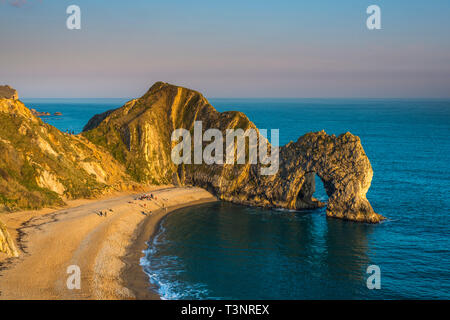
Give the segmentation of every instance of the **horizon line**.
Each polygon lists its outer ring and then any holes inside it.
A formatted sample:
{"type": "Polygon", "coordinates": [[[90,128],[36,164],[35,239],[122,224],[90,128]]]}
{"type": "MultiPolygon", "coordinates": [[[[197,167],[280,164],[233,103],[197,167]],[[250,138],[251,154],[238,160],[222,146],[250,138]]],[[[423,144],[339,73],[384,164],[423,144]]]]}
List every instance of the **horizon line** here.
{"type": "MultiPolygon", "coordinates": [[[[450,100],[450,96],[448,97],[238,97],[240,96],[232,97],[204,97],[207,99],[287,99],[348,99],[354,99],[381,100],[385,99],[400,100],[410,99],[411,100],[426,100],[424,99],[433,100],[450,100]]],[[[19,100],[24,99],[131,99],[129,100],[142,98],[142,97],[19,97],[18,101],[19,100]]]]}

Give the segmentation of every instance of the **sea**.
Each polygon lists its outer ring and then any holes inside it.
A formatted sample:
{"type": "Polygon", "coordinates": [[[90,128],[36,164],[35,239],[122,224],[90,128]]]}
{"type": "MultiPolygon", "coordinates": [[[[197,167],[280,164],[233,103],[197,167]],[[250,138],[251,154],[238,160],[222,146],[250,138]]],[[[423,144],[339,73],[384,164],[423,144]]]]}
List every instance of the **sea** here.
{"type": "MultiPolygon", "coordinates": [[[[375,173],[367,196],[375,211],[386,217],[386,221],[377,225],[349,222],[325,217],[325,209],[297,211],[260,209],[223,202],[206,203],[177,210],[163,218],[157,233],[149,241],[140,265],[163,299],[450,299],[450,100],[412,99],[208,99],[218,111],[242,110],[259,129],[279,129],[281,146],[308,132],[324,130],[329,134],[340,134],[348,131],[359,136],[375,173]]],[[[21,99],[27,106],[41,111],[62,112],[62,116],[43,117],[44,121],[64,131],[78,133],[94,114],[122,106],[128,99],[21,99]]],[[[326,202],[327,198],[320,178],[316,177],[316,197],[326,202]]]]}

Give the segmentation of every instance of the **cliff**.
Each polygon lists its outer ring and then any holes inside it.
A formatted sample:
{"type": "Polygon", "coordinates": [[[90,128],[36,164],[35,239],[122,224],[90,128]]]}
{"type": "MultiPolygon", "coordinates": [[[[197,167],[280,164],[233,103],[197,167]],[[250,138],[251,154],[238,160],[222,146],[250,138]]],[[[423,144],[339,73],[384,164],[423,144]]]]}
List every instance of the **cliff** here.
{"type": "Polygon", "coordinates": [[[136,185],[126,172],[124,167],[105,150],[95,145],[80,135],[70,135],[62,132],[50,125],[44,123],[37,117],[20,101],[12,99],[0,99],[0,211],[13,211],[19,209],[35,209],[47,206],[62,205],[65,199],[82,198],[92,197],[113,190],[120,190],[130,188],[136,185]]]}
{"type": "MultiPolygon", "coordinates": [[[[275,175],[261,175],[262,164],[243,164],[227,165],[185,164],[175,165],[171,159],[171,151],[174,144],[171,140],[172,132],[176,129],[183,128],[193,132],[195,121],[203,121],[203,131],[209,128],[218,128],[224,135],[227,129],[256,129],[255,125],[241,112],[217,112],[201,94],[196,91],[160,82],[156,82],[142,98],[131,100],[120,108],[96,116],[85,126],[83,135],[93,143],[109,150],[114,157],[126,167],[126,171],[135,179],[143,183],[170,183],[191,184],[208,189],[221,199],[247,205],[293,209],[315,208],[324,205],[312,197],[315,189],[313,176],[316,174],[322,179],[329,198],[327,206],[327,216],[363,222],[376,223],[385,218],[375,213],[366,197],[372,179],[373,173],[369,160],[364,151],[359,138],[348,132],[339,136],[328,135],[324,132],[309,133],[301,137],[295,142],[280,148],[279,169],[275,175]]],[[[203,142],[203,148],[209,143],[203,142]]]]}
{"type": "MultiPolygon", "coordinates": [[[[322,179],[329,198],[327,204],[327,216],[363,222],[376,223],[384,219],[380,214],[375,213],[366,197],[373,175],[371,166],[358,137],[348,132],[339,136],[329,135],[324,132],[309,133],[279,149],[279,169],[274,175],[261,175],[263,164],[210,164],[175,164],[171,157],[172,147],[178,143],[171,140],[173,130],[182,128],[193,132],[195,121],[202,121],[202,132],[210,128],[217,128],[225,137],[227,129],[258,130],[252,122],[241,112],[217,112],[199,92],[157,81],[141,98],[129,101],[123,107],[94,116],[85,127],[82,135],[69,135],[45,123],[17,99],[17,92],[9,87],[3,87],[0,99],[0,211],[12,211],[20,209],[33,209],[63,204],[66,199],[94,197],[113,190],[139,189],[144,184],[161,184],[170,183],[203,187],[223,200],[247,205],[293,209],[316,208],[325,205],[313,197],[315,189],[314,178],[316,174],[322,179]]],[[[0,251],[15,255],[16,251],[6,229],[0,222],[0,251]]],[[[203,149],[210,143],[202,141],[203,149]]],[[[274,148],[268,145],[269,153],[274,148]]],[[[249,149],[244,156],[248,159],[249,149]]],[[[258,135],[258,141],[265,139],[258,135]]]]}
{"type": "MultiPolygon", "coordinates": [[[[140,187],[126,172],[125,168],[105,150],[93,144],[82,136],[70,135],[62,132],[50,125],[46,124],[21,102],[17,98],[17,91],[7,86],[1,87],[0,104],[0,211],[12,212],[21,209],[35,209],[52,206],[63,205],[66,199],[83,198],[88,198],[112,191],[119,190],[135,189],[140,187]]],[[[0,251],[10,255],[16,256],[17,252],[5,226],[0,222],[0,251]]]]}
{"type": "Polygon", "coordinates": [[[18,256],[18,252],[7,230],[5,225],[0,221],[0,253],[6,253],[7,255],[16,257],[18,256]]]}

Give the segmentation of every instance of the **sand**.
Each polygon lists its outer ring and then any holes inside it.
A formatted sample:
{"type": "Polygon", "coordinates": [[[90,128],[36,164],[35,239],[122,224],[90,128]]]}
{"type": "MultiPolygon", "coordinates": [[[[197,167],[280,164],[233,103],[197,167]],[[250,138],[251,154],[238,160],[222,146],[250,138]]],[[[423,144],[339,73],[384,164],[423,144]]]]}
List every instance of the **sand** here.
{"type": "Polygon", "coordinates": [[[5,255],[0,256],[0,299],[160,299],[139,264],[148,240],[157,229],[158,224],[165,215],[178,208],[203,202],[216,201],[215,197],[203,189],[191,187],[162,187],[150,190],[158,200],[135,200],[138,194],[121,194],[98,200],[83,200],[71,201],[66,208],[19,212],[8,214],[0,214],[0,218],[6,225],[10,234],[15,240],[21,255],[17,258],[6,258],[5,255]],[[67,268],[72,265],[79,266],[81,273],[81,289],[68,289],[67,280],[71,275],[67,273],[67,268]],[[107,213],[100,216],[99,211],[107,213]]]}

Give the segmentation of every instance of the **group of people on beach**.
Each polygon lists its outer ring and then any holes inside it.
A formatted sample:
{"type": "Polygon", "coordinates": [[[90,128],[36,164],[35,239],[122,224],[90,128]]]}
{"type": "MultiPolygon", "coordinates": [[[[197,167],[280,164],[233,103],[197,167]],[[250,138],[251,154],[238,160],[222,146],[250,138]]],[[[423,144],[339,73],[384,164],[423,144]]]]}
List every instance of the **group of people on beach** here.
{"type": "MultiPolygon", "coordinates": [[[[100,216],[108,217],[107,216],[108,210],[104,210],[104,211],[102,210],[100,210],[96,213],[100,216]]],[[[109,212],[113,212],[113,210],[111,209],[109,209],[109,212]]]]}
{"type": "Polygon", "coordinates": [[[149,194],[144,194],[138,197],[137,199],[140,200],[157,200],[157,197],[155,196],[151,193],[149,194]]]}
{"type": "MultiPolygon", "coordinates": [[[[136,200],[158,200],[158,198],[152,193],[148,194],[143,194],[134,199],[136,200]]],[[[108,210],[100,210],[95,213],[102,217],[107,217],[108,211],[108,210]]],[[[162,204],[161,202],[160,207],[166,211],[168,210],[168,209],[163,202],[162,204]]],[[[152,214],[152,213],[151,209],[150,211],[142,211],[142,214],[147,215],[152,214]]],[[[145,203],[140,205],[141,207],[146,208],[147,206],[145,203]]],[[[109,209],[109,212],[113,212],[113,210],[111,209],[109,209]]],[[[167,199],[162,198],[162,200],[167,201],[167,199]]],[[[129,203],[132,203],[130,200],[129,203]]],[[[156,203],[157,205],[159,204],[157,203],[156,203]]]]}
{"type": "MultiPolygon", "coordinates": [[[[158,200],[157,196],[152,193],[148,194],[143,194],[136,198],[136,200],[156,200],[154,201],[158,200]]],[[[157,203],[156,201],[156,204],[167,211],[168,210],[164,203],[165,202],[157,203]]],[[[163,201],[167,201],[167,199],[162,198],[163,201]]],[[[146,204],[143,204],[144,207],[146,207],[146,204]]]]}

